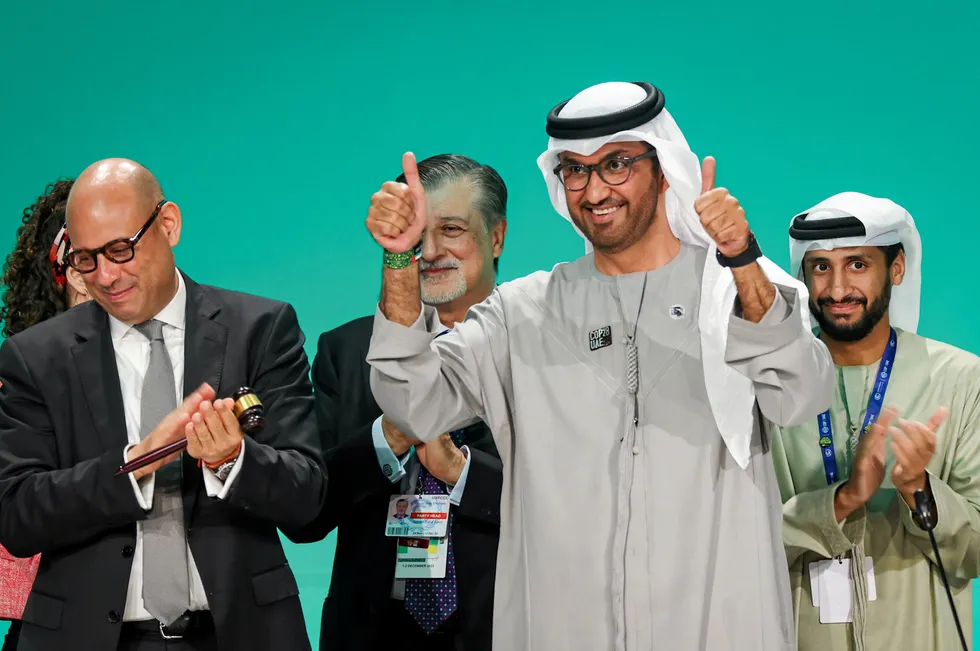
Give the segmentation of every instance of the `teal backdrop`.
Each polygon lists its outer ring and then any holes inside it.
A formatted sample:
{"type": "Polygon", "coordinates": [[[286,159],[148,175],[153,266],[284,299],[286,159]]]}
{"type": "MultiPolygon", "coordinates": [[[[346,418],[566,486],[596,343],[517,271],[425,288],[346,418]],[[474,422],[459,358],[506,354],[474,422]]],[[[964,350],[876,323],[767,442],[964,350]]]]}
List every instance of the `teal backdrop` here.
{"type": "MultiPolygon", "coordinates": [[[[464,153],[497,168],[510,187],[509,227],[500,269],[504,281],[582,254],[582,242],[550,206],[534,159],[545,146],[545,115],[552,106],[590,84],[611,80],[649,80],[664,89],[668,107],[698,155],[718,158],[718,180],[740,199],[767,255],[784,266],[788,264],[786,228],[791,215],[838,191],[855,190],[896,199],[916,218],[926,247],[920,332],[978,353],[973,281],[980,228],[974,204],[980,87],[975,44],[980,5],[964,0],[923,4],[906,0],[830,0],[821,3],[621,2],[389,2],[207,0],[163,2],[38,0],[0,3],[0,244],[8,251],[23,209],[55,178],[73,176],[96,159],[117,156],[138,159],[157,174],[168,197],[183,208],[184,230],[177,252],[179,264],[194,280],[290,301],[298,311],[312,358],[318,333],[373,311],[380,283],[380,253],[363,226],[370,195],[400,171],[400,154],[464,153]]],[[[314,649],[318,641],[320,607],[330,581],[334,536],[319,544],[286,548],[297,577],[314,649]]]]}

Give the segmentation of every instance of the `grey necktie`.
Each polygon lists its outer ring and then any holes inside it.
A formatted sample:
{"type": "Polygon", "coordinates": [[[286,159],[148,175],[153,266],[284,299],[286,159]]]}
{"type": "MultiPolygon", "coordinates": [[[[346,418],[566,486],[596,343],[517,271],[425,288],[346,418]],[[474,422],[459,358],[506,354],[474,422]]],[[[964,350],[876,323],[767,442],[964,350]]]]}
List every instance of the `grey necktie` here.
{"type": "MultiPolygon", "coordinates": [[[[181,462],[179,458],[155,472],[152,508],[143,526],[143,597],[146,610],[163,624],[170,624],[189,608],[189,577],[185,528],[181,490],[181,462]]],[[[162,334],[162,321],[151,320],[135,327],[150,341],[150,361],[143,383],[141,398],[141,438],[145,438],[177,406],[174,371],[162,334]]]]}

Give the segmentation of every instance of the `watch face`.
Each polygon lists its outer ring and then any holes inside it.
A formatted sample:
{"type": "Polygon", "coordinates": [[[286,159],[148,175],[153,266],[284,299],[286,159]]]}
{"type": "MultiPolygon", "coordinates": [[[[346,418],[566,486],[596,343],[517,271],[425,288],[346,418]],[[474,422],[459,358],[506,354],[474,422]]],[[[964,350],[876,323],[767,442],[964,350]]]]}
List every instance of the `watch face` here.
{"type": "Polygon", "coordinates": [[[234,465],[233,463],[225,463],[218,467],[215,473],[217,477],[223,481],[226,479],[234,465]]]}

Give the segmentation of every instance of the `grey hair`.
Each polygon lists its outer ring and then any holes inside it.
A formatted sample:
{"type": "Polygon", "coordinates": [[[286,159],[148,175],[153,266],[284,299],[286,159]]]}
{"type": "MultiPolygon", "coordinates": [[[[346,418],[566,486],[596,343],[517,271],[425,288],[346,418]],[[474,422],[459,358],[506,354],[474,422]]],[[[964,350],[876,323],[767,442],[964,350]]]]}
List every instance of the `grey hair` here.
{"type": "MultiPolygon", "coordinates": [[[[419,177],[425,190],[431,192],[454,182],[470,182],[476,190],[475,207],[482,217],[487,233],[506,218],[507,190],[504,181],[492,167],[483,165],[472,159],[458,154],[439,154],[418,162],[419,177]]],[[[405,183],[404,175],[400,175],[396,181],[405,183]]]]}
{"type": "MultiPolygon", "coordinates": [[[[432,192],[455,182],[469,182],[476,191],[474,202],[476,209],[482,217],[485,232],[489,233],[496,225],[506,220],[507,190],[505,183],[496,170],[465,156],[454,154],[440,154],[418,161],[419,177],[425,191],[432,192]]],[[[395,180],[401,183],[406,183],[404,173],[395,180]]],[[[498,258],[494,258],[494,272],[498,270],[498,258]]]]}

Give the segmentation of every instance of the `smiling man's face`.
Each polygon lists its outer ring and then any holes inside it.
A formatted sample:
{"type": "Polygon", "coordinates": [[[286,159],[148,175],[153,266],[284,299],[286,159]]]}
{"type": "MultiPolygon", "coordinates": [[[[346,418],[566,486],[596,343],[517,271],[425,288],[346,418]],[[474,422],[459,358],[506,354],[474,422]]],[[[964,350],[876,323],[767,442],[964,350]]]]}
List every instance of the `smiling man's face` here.
{"type": "MultiPolygon", "coordinates": [[[[666,186],[655,158],[648,158],[632,163],[627,181],[611,186],[593,170],[587,184],[582,190],[564,190],[571,219],[596,250],[606,253],[616,253],[628,249],[645,235],[655,220],[662,193],[666,186]]],[[[595,165],[603,162],[616,168],[624,164],[610,159],[637,157],[650,151],[649,145],[641,142],[614,142],[604,146],[588,157],[564,152],[560,157],[560,164],[564,166],[595,165]]]]}

